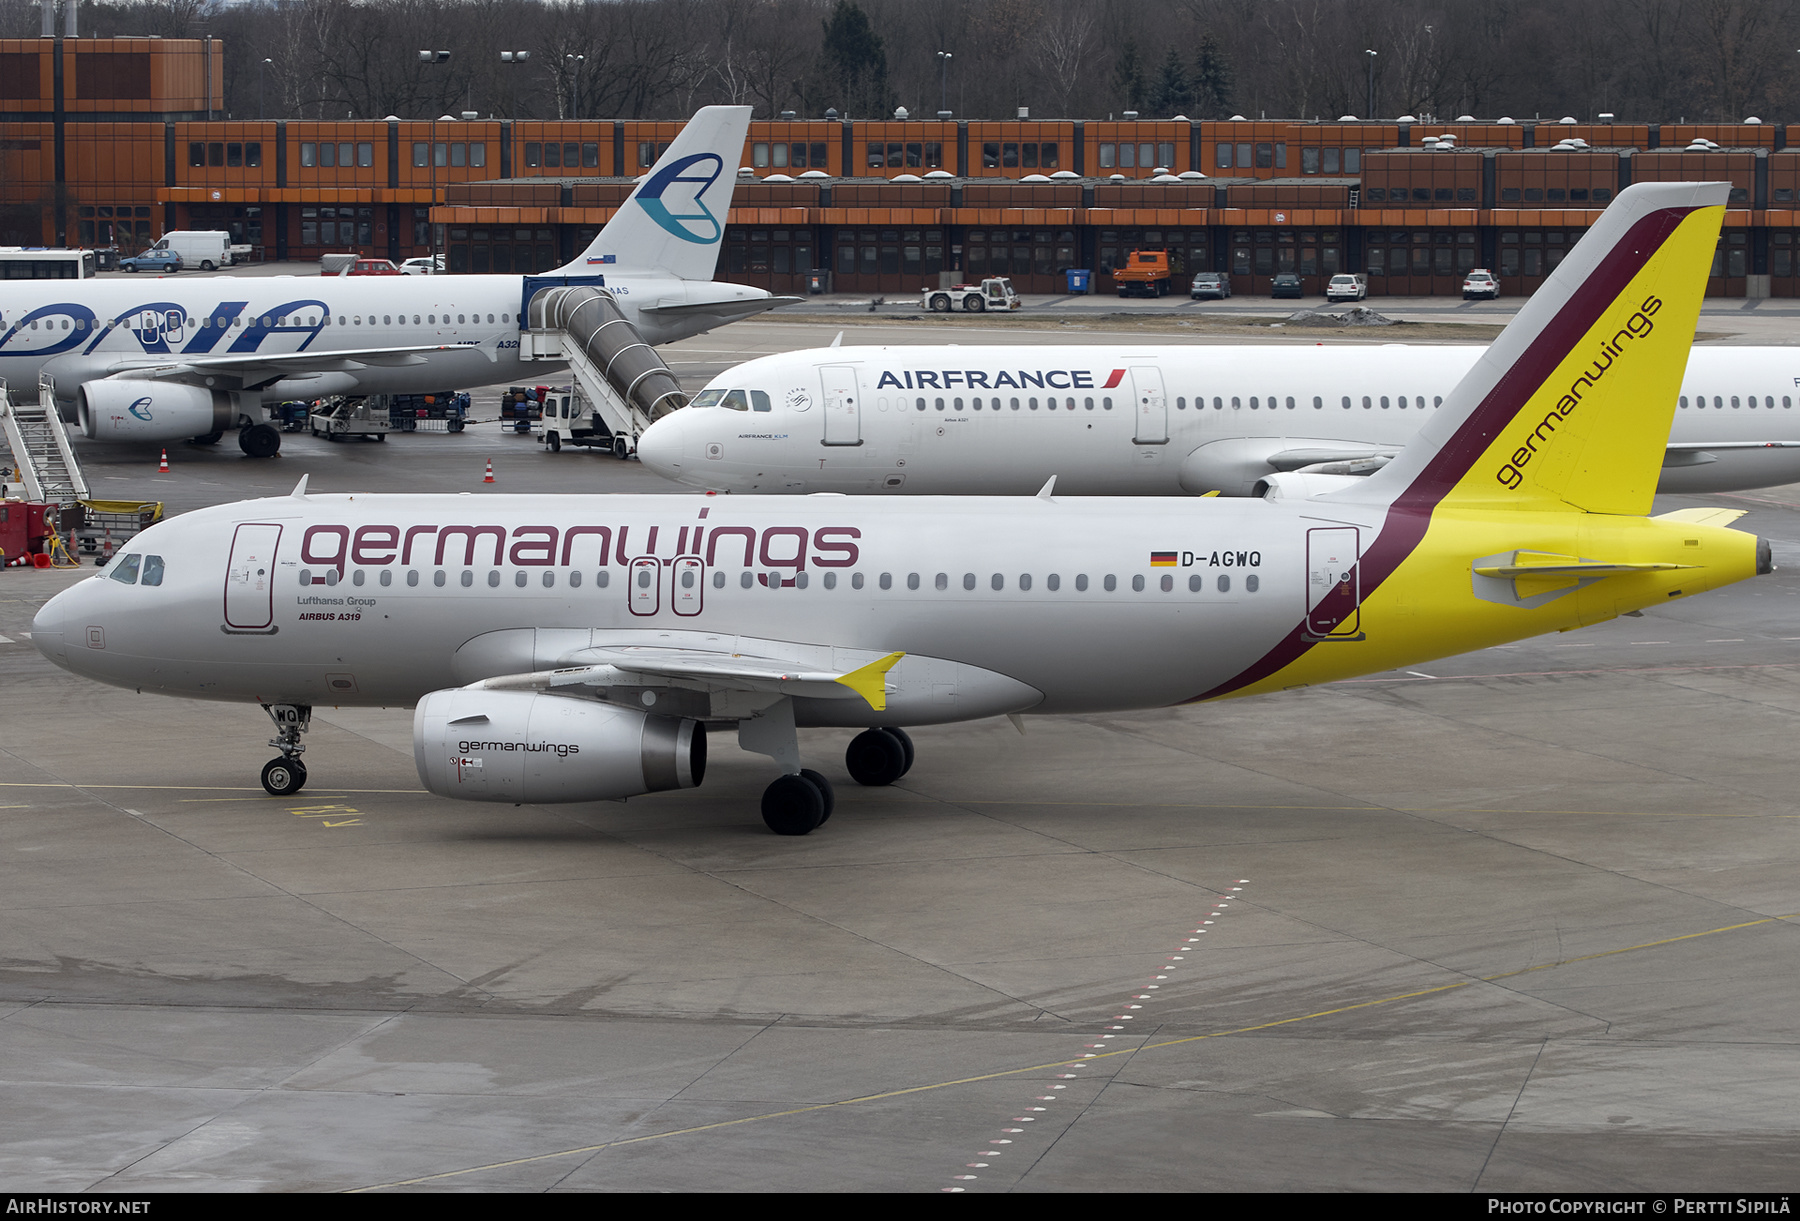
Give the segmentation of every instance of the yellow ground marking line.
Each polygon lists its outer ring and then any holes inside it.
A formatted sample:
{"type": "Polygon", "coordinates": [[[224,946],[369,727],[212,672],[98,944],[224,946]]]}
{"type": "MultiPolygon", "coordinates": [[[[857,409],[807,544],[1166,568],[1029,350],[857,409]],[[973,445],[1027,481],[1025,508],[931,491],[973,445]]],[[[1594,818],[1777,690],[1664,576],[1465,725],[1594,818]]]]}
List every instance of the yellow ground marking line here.
{"type": "Polygon", "coordinates": [[[1096,1060],[1162,1049],[1200,1041],[1251,1033],[1469,987],[1477,983],[1493,982],[1555,968],[1795,919],[1800,913],[1790,913],[1551,962],[1264,1023],[1054,1061],[783,1110],[599,1143],[592,1145],[345,1190],[346,1195],[428,1183],[461,1176],[601,1152],[613,1148],[849,1106],[1069,1066],[1077,1066],[1096,1060]]]}

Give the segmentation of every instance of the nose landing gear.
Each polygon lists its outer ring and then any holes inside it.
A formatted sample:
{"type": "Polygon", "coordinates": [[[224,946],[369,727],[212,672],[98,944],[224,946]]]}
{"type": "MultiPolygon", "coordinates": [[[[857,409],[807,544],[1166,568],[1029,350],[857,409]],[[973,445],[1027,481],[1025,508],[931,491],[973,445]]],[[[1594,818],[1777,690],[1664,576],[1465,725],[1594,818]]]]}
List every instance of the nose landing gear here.
{"type": "Polygon", "coordinates": [[[267,793],[280,797],[297,793],[306,783],[307,771],[299,756],[306,750],[299,737],[310,729],[311,706],[276,704],[264,706],[276,726],[277,734],[268,744],[281,752],[281,757],[269,761],[262,769],[261,782],[267,793]]]}

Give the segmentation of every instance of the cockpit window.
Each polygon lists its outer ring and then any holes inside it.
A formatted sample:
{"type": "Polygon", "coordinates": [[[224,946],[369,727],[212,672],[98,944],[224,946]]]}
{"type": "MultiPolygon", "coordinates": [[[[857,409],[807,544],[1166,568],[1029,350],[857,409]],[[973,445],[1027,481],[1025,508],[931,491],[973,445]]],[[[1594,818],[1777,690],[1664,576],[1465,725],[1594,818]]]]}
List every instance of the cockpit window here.
{"type": "Polygon", "coordinates": [[[749,411],[749,405],[744,390],[731,390],[724,396],[719,405],[729,409],[740,411],[749,411]]]}
{"type": "Polygon", "coordinates": [[[164,571],[164,561],[162,557],[155,555],[146,555],[143,562],[141,584],[145,586],[158,586],[162,583],[164,571]]]}
{"type": "Polygon", "coordinates": [[[758,390],[751,390],[750,395],[754,410],[758,412],[768,412],[772,410],[769,395],[765,392],[758,390]]]}
{"type": "Polygon", "coordinates": [[[138,580],[141,557],[135,553],[116,561],[112,571],[110,575],[111,579],[126,584],[136,584],[138,580]]]}
{"type": "Polygon", "coordinates": [[[725,394],[725,391],[714,389],[707,389],[699,393],[688,405],[692,408],[703,408],[717,406],[725,394]]]}

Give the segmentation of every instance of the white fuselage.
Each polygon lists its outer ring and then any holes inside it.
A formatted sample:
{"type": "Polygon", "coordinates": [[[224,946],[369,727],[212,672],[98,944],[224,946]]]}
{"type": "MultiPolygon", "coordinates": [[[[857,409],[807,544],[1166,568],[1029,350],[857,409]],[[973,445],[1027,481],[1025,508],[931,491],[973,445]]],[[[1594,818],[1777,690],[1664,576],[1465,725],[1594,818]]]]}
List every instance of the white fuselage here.
{"type": "MultiPolygon", "coordinates": [[[[832,649],[906,652],[886,714],[874,717],[855,701],[798,701],[801,723],[922,724],[1018,711],[1067,712],[1166,705],[1204,694],[1275,644],[1308,610],[1306,524],[1297,505],[1251,501],[879,500],[655,496],[459,497],[361,494],[268,499],[199,510],[141,532],[128,552],[162,559],[157,587],[115,581],[128,557],[53,599],[34,625],[35,643],[67,668],[117,685],[193,698],[321,705],[408,705],[434,690],[498,675],[546,669],[591,644],[684,644],[712,649],[741,636],[822,649],[828,666],[832,649]]],[[[1384,510],[1345,505],[1335,523],[1370,538],[1384,510]]]]}
{"type": "MultiPolygon", "coordinates": [[[[711,406],[683,410],[657,423],[639,441],[644,464],[689,485],[731,492],[857,492],[948,495],[1030,493],[1054,475],[1058,494],[1112,495],[1249,494],[1257,480],[1310,454],[1325,462],[1338,450],[1402,447],[1487,349],[1481,347],[1388,345],[1376,347],[895,347],[822,349],[758,358],[727,372],[708,385],[747,409],[711,406]],[[1269,466],[1275,454],[1295,461],[1269,466]]],[[[1687,366],[1659,490],[1707,492],[1800,482],[1800,348],[1695,347],[1687,366]],[[1731,448],[1681,453],[1706,444],[1731,448]]]]}
{"type": "MultiPolygon", "coordinates": [[[[256,391],[266,401],[344,393],[412,393],[546,376],[565,367],[560,361],[519,361],[527,278],[518,276],[244,277],[180,275],[171,277],[0,282],[0,377],[16,390],[35,385],[40,372],[54,376],[59,398],[70,399],[80,384],[134,368],[212,357],[320,355],[319,368],[290,372],[256,391]],[[446,349],[349,363],[330,359],[333,352],[439,345],[446,349]]],[[[702,311],[659,313],[655,308],[768,297],[759,289],[650,274],[608,273],[603,284],[647,341],[660,344],[704,331],[721,320],[702,311]]],[[[533,290],[562,282],[558,276],[530,277],[533,290]]],[[[598,283],[602,277],[570,277],[572,283],[598,283]]]]}

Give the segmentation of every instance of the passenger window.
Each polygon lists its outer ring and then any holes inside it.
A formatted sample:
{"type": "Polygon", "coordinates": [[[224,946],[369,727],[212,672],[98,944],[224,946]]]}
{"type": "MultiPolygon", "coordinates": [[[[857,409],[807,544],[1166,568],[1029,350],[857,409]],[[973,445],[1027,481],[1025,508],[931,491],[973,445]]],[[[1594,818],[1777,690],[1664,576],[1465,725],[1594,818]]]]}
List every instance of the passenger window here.
{"type": "Polygon", "coordinates": [[[116,562],[113,571],[109,574],[111,579],[125,584],[132,585],[137,584],[141,557],[135,553],[116,562]]]}
{"type": "Polygon", "coordinates": [[[164,568],[164,561],[162,557],[154,555],[147,555],[144,559],[142,570],[141,584],[145,586],[160,586],[163,580],[164,568]]]}
{"type": "Polygon", "coordinates": [[[757,412],[770,412],[772,408],[768,393],[758,390],[751,390],[750,394],[753,410],[757,412]]]}
{"type": "Polygon", "coordinates": [[[741,411],[749,411],[749,405],[745,392],[741,390],[731,390],[725,394],[719,405],[732,410],[741,411]]]}

